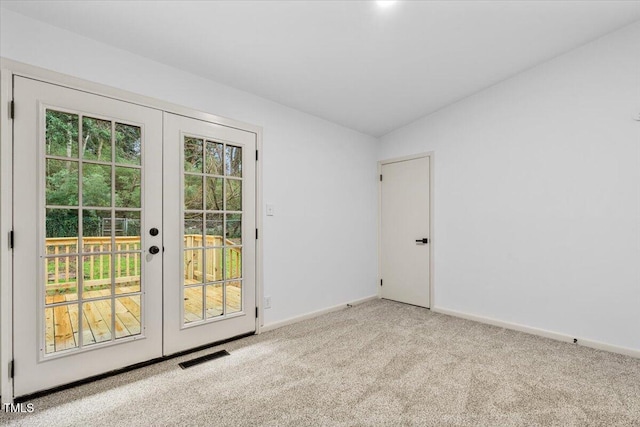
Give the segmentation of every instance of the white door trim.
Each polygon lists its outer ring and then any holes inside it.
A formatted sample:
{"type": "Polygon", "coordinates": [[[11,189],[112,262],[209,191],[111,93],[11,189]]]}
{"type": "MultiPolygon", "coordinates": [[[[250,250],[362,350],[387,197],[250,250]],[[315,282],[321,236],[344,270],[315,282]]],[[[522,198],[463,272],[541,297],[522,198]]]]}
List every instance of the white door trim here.
{"type": "MultiPolygon", "coordinates": [[[[9,365],[13,358],[13,322],[12,263],[13,255],[9,243],[9,234],[13,226],[12,210],[13,206],[13,128],[10,113],[10,102],[13,98],[12,80],[14,75],[21,76],[102,96],[218,124],[224,126],[243,130],[256,134],[257,149],[260,157],[256,165],[256,226],[259,231],[259,237],[256,243],[256,303],[258,307],[258,317],[256,321],[256,334],[260,334],[263,323],[263,255],[262,180],[262,161],[263,157],[262,142],[263,127],[199,111],[172,103],[45,69],[5,58],[0,58],[0,241],[0,399],[2,403],[13,403],[13,382],[10,376],[9,365]]],[[[19,114],[19,106],[16,106],[16,114],[19,114]]]]}
{"type": "Polygon", "coordinates": [[[2,403],[13,403],[13,382],[9,374],[9,366],[13,356],[13,341],[12,333],[13,329],[12,284],[12,250],[10,249],[9,234],[13,226],[12,212],[13,208],[13,137],[12,122],[10,118],[10,100],[13,99],[12,73],[4,68],[0,70],[0,394],[2,403]]]}
{"type": "MultiPolygon", "coordinates": [[[[424,158],[429,158],[430,167],[429,168],[429,191],[430,195],[429,202],[429,244],[430,248],[429,253],[429,286],[430,306],[432,309],[435,305],[434,294],[435,285],[434,280],[434,254],[435,248],[434,217],[434,161],[435,153],[432,151],[422,153],[377,161],[378,178],[382,173],[382,166],[388,164],[424,158]]],[[[377,229],[378,233],[378,298],[382,297],[381,283],[382,277],[381,269],[382,263],[382,224],[381,220],[382,202],[382,183],[379,179],[378,184],[378,212],[377,219],[378,225],[377,229]]]]}

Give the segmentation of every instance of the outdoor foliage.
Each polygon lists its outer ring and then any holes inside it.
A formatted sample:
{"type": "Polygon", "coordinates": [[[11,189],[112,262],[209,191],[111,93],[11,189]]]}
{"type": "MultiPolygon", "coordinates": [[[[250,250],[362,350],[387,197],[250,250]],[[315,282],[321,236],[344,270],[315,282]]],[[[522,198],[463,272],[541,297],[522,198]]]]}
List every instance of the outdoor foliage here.
{"type": "MultiPolygon", "coordinates": [[[[126,217],[130,227],[125,234],[139,233],[139,216],[131,217],[132,211],[124,211],[120,208],[141,208],[141,169],[137,166],[141,166],[141,127],[60,111],[46,110],[46,202],[51,208],[47,209],[46,220],[47,237],[65,237],[78,235],[79,208],[83,208],[83,236],[104,236],[105,225],[111,221],[111,209],[116,208],[116,223],[126,217]]],[[[238,178],[242,178],[242,148],[211,141],[186,137],[185,144],[184,207],[188,210],[213,212],[242,210],[242,181],[238,178]]],[[[240,215],[230,214],[227,220],[227,238],[238,238],[240,233],[240,215]]]]}
{"type": "MultiPolygon", "coordinates": [[[[85,210],[83,223],[84,235],[100,236],[105,217],[110,218],[111,207],[124,208],[141,208],[141,170],[132,166],[141,166],[141,131],[140,127],[83,116],[81,121],[77,114],[51,110],[46,111],[46,140],[45,154],[52,157],[46,159],[46,205],[66,208],[53,208],[47,210],[46,225],[47,237],[57,237],[76,236],[78,232],[78,208],[81,204],[86,207],[104,208],[106,210],[85,210]]],[[[138,230],[128,230],[127,235],[139,231],[139,216],[138,218],[138,230]]],[[[116,217],[123,217],[118,211],[116,217]]]]}

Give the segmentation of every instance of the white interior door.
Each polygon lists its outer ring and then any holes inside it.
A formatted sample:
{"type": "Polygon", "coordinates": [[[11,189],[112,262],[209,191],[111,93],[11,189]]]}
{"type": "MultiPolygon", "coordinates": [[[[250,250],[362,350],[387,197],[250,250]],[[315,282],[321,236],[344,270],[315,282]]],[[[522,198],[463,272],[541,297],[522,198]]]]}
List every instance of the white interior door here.
{"type": "Polygon", "coordinates": [[[162,115],[161,111],[17,76],[14,80],[15,117],[14,122],[14,283],[14,395],[19,396],[50,388],[154,358],[162,355],[162,253],[152,254],[151,246],[162,247],[162,232],[152,235],[146,231],[152,228],[162,229],[162,115]]]}
{"type": "Polygon", "coordinates": [[[382,297],[389,299],[424,307],[430,307],[429,261],[430,257],[429,233],[430,195],[429,156],[415,159],[384,164],[382,166],[381,199],[381,261],[382,297]]]}
{"type": "Polygon", "coordinates": [[[255,275],[256,233],[255,197],[256,187],[256,134],[249,132],[172,114],[165,113],[164,118],[164,221],[165,227],[164,314],[164,353],[168,355],[188,349],[256,331],[256,279],[255,275]]]}

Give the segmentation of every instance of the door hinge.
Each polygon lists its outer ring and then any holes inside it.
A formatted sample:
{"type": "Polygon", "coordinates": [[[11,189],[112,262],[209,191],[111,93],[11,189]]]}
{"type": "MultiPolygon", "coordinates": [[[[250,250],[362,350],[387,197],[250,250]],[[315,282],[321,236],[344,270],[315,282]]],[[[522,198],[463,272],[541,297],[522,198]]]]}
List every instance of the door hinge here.
{"type": "Polygon", "coordinates": [[[256,229],[256,233],[255,236],[257,237],[255,237],[257,241],[258,237],[258,229],[256,229]]]}
{"type": "Polygon", "coordinates": [[[14,233],[12,229],[9,233],[9,248],[12,249],[14,248],[14,233]]]}
{"type": "Polygon", "coordinates": [[[259,157],[258,150],[256,150],[256,161],[258,161],[259,157]]]}
{"type": "Polygon", "coordinates": [[[9,376],[12,380],[14,378],[15,370],[15,364],[13,360],[9,362],[9,376]]]}
{"type": "Polygon", "coordinates": [[[13,119],[14,119],[15,115],[15,102],[12,100],[10,103],[10,118],[13,119]]]}
{"type": "Polygon", "coordinates": [[[258,307],[256,307],[255,312],[255,317],[258,318],[258,315],[259,311],[258,307]]]}
{"type": "Polygon", "coordinates": [[[382,183],[383,180],[383,176],[384,175],[380,174],[379,178],[382,183]]]}
{"type": "Polygon", "coordinates": [[[383,286],[383,279],[381,279],[380,282],[380,286],[383,286]]]}

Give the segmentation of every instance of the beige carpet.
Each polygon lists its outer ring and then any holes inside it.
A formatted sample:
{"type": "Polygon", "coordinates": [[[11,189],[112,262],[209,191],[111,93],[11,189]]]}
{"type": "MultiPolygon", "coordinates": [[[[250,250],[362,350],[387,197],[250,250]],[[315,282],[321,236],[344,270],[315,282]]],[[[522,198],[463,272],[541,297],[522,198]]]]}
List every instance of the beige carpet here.
{"type": "Polygon", "coordinates": [[[26,426],[188,426],[388,426],[411,425],[458,426],[640,426],[640,360],[432,313],[426,309],[379,300],[223,345],[232,355],[184,370],[176,366],[179,362],[218,350],[211,349],[34,400],[35,412],[31,414],[0,414],[0,422],[26,426]]]}

